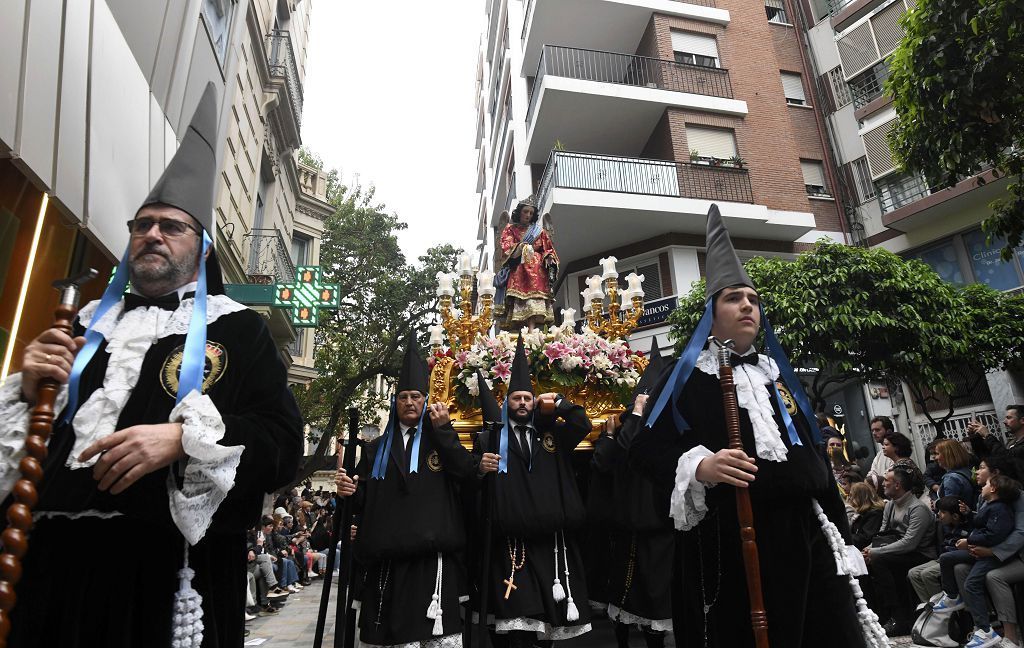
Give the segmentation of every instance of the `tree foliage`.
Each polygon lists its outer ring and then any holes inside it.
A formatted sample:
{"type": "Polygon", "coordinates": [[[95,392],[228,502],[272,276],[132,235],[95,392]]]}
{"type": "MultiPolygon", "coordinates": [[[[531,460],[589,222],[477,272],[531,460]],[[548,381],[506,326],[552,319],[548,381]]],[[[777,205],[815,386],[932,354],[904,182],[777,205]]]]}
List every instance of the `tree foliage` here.
{"type": "MultiPolygon", "coordinates": [[[[794,367],[814,369],[808,390],[817,407],[823,405],[828,387],[852,380],[905,381],[924,399],[934,390],[956,395],[957,385],[953,378],[967,366],[980,372],[1020,363],[1024,351],[1018,341],[1024,338],[1024,298],[1009,296],[979,284],[961,288],[945,282],[928,266],[916,260],[907,260],[882,249],[869,249],[822,242],[793,261],[757,257],[746,263],[747,272],[758,289],[766,312],[794,367]]],[[[669,318],[678,348],[687,342],[704,309],[704,281],[700,281],[682,301],[669,318]]]]}
{"type": "Polygon", "coordinates": [[[315,451],[296,478],[300,481],[324,465],[331,438],[339,434],[346,423],[345,411],[350,407],[360,407],[363,422],[375,417],[381,399],[368,389],[378,374],[395,378],[400,367],[402,344],[411,329],[422,329],[427,316],[436,308],[435,276],[438,271],[451,271],[461,250],[446,244],[433,247],[415,264],[408,263],[399,246],[396,234],[407,226],[396,215],[387,213],[383,205],[374,203],[374,192],[340,187],[334,197],[335,213],[325,220],[320,257],[324,283],[339,284],[340,308],[335,311],[322,311],[315,338],[315,366],[319,374],[306,388],[298,388],[296,395],[306,422],[322,433],[315,451]]]}
{"type": "Polygon", "coordinates": [[[1009,261],[1024,232],[1024,4],[1017,0],[920,0],[902,21],[907,35],[890,59],[891,72],[886,87],[899,118],[890,138],[894,157],[907,169],[923,173],[930,186],[948,187],[991,166],[998,175],[1009,177],[1007,196],[991,203],[993,213],[983,224],[984,230],[997,239],[1006,238],[1002,258],[1009,261]]]}

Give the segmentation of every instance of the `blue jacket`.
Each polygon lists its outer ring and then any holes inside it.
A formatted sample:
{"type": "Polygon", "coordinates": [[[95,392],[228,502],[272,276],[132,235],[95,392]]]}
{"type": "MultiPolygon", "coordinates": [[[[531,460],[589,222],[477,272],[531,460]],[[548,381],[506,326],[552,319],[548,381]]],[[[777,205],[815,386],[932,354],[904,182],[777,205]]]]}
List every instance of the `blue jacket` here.
{"type": "Polygon", "coordinates": [[[1014,511],[1007,503],[997,500],[983,504],[971,522],[973,528],[968,537],[968,543],[974,545],[992,547],[1000,543],[1009,536],[1015,525],[1014,511]]]}
{"type": "Polygon", "coordinates": [[[958,498],[969,506],[975,503],[977,498],[974,482],[971,477],[970,468],[963,467],[948,471],[941,476],[939,496],[954,496],[958,498]]]}

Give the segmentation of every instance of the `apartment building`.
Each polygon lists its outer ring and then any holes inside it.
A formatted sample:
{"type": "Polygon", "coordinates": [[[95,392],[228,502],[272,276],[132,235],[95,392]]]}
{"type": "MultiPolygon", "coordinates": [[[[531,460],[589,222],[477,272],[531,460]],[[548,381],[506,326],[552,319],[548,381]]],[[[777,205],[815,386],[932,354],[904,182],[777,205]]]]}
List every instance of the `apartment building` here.
{"type": "MultiPolygon", "coordinates": [[[[1016,291],[1024,290],[1024,248],[1008,263],[998,257],[1003,241],[988,243],[979,223],[991,213],[987,204],[1004,193],[1007,181],[982,172],[985,183],[980,185],[978,176],[964,179],[952,189],[931,189],[921,175],[900,171],[893,162],[887,137],[897,118],[890,99],[883,90],[889,71],[888,58],[905,35],[898,21],[913,5],[913,0],[792,0],[797,11],[796,22],[805,37],[806,50],[813,70],[815,101],[822,106],[838,183],[838,190],[855,243],[883,247],[908,258],[916,258],[928,264],[944,279],[957,284],[984,283],[997,290],[1016,291]]],[[[1024,400],[1024,378],[1005,372],[993,372],[971,392],[971,397],[958,402],[954,416],[944,426],[944,432],[962,437],[967,420],[976,416],[1000,428],[1004,406],[1024,400]]],[[[910,426],[925,441],[937,434],[917,405],[908,402],[910,426]]],[[[910,396],[895,393],[897,410],[910,396]]]]}
{"type": "MultiPolygon", "coordinates": [[[[0,21],[8,29],[0,49],[0,337],[4,373],[17,370],[22,346],[50,323],[57,296],[49,282],[93,266],[105,278],[121,255],[129,239],[125,225],[173,155],[206,83],[215,83],[221,102],[217,148],[221,176],[216,199],[218,231],[215,243],[228,283],[294,281],[296,265],[317,263],[323,215],[329,214],[324,177],[297,164],[311,0],[90,0],[68,3],[57,0],[16,0],[0,6],[0,21]]],[[[264,311],[295,383],[313,376],[311,336],[296,331],[281,314],[266,307],[264,311]]],[[[97,298],[106,283],[101,279],[86,286],[84,299],[97,298]]]]}
{"type": "Polygon", "coordinates": [[[647,305],[641,326],[630,338],[634,347],[646,351],[654,334],[667,347],[665,317],[703,272],[705,216],[712,201],[718,204],[741,255],[792,256],[822,238],[847,242],[848,226],[834,196],[822,116],[813,98],[813,84],[795,27],[788,19],[782,0],[488,0],[477,71],[478,233],[484,255],[492,254],[501,214],[532,193],[551,218],[562,270],[556,289],[558,308],[573,307],[579,314],[585,277],[599,272],[599,258],[616,256],[621,277],[633,271],[643,274],[647,305]]]}

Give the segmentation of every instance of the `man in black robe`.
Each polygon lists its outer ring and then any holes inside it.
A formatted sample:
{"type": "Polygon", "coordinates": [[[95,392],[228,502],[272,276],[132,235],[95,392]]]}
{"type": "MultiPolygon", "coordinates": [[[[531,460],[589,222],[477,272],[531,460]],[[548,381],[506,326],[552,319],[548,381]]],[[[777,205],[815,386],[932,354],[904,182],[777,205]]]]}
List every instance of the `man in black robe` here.
{"type": "Polygon", "coordinates": [[[75,339],[51,328],[25,347],[21,373],[11,375],[0,389],[0,418],[3,422],[0,488],[6,496],[16,478],[28,417],[41,377],[71,384],[60,390],[56,409],[60,413],[52,435],[12,621],[10,645],[69,648],[167,646],[240,646],[243,641],[247,570],[246,532],[259,518],[264,494],[284,485],[295,475],[302,446],[302,423],[279,352],[261,316],[225,296],[219,268],[210,243],[214,237],[213,192],[217,175],[212,142],[216,141],[216,91],[210,83],[173,160],[129,225],[129,247],[103,299],[86,305],[78,316],[75,339]],[[129,275],[133,292],[123,295],[129,275]]]}
{"type": "Polygon", "coordinates": [[[616,637],[620,648],[627,648],[630,625],[639,627],[649,648],[662,648],[665,634],[672,631],[672,571],[665,566],[673,564],[675,538],[668,512],[668,499],[658,492],[647,477],[628,466],[627,453],[639,429],[650,389],[659,381],[664,363],[655,338],[649,355],[650,361],[634,391],[633,398],[620,422],[615,421],[596,443],[592,465],[596,471],[612,479],[611,495],[603,504],[615,529],[606,563],[608,615],[615,625],[616,637]]]}
{"type": "Polygon", "coordinates": [[[673,616],[676,645],[689,647],[738,648],[754,646],[735,495],[736,488],[750,489],[770,645],[791,648],[826,646],[860,648],[867,640],[878,646],[886,640],[877,620],[865,606],[853,576],[865,568],[850,551],[847,518],[832,474],[816,447],[816,430],[807,400],[760,309],[757,291],[736,256],[716,205],[709,211],[707,237],[707,307],[690,343],[650,397],[647,422],[633,441],[629,456],[633,466],[652,478],[663,494],[670,493],[670,512],[678,529],[673,616]],[[732,353],[743,450],[729,449],[716,352],[705,348],[709,334],[736,342],[732,353]],[[753,346],[762,326],[771,357],[758,354],[753,346]]]}
{"type": "MultiPolygon", "coordinates": [[[[458,648],[463,644],[459,599],[468,592],[465,568],[458,554],[466,548],[466,528],[460,500],[460,482],[475,482],[479,476],[497,469],[498,456],[489,454],[478,457],[463,448],[449,418],[445,403],[425,404],[428,393],[428,369],[419,355],[414,334],[410,335],[387,428],[381,436],[369,443],[357,469],[358,494],[361,511],[354,553],[362,568],[359,638],[362,646],[419,645],[458,648]]],[[[342,485],[352,484],[347,475],[339,474],[342,485]]]]}
{"type": "MultiPolygon", "coordinates": [[[[512,647],[532,646],[535,640],[546,641],[568,639],[590,631],[588,600],[582,560],[574,533],[585,522],[585,511],[570,462],[572,450],[590,433],[591,425],[584,409],[553,393],[535,398],[521,337],[513,361],[503,417],[505,424],[499,434],[500,465],[491,490],[491,513],[495,522],[491,550],[490,581],[479,586],[488,587],[497,639],[507,634],[512,647]],[[540,400],[554,401],[554,414],[544,415],[534,406],[540,400]]],[[[491,446],[491,430],[483,430],[474,443],[476,454],[491,446]]]]}

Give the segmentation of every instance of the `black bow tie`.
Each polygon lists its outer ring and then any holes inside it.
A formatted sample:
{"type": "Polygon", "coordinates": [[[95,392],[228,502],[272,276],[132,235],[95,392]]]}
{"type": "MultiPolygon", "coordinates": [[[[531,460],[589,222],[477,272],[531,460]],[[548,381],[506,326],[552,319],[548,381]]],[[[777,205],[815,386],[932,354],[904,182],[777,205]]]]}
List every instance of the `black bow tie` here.
{"type": "Polygon", "coordinates": [[[755,366],[759,364],[759,357],[757,353],[750,353],[750,354],[742,356],[735,354],[731,354],[730,359],[730,365],[734,367],[743,364],[747,364],[755,366]]]}
{"type": "MultiPolygon", "coordinates": [[[[166,310],[173,311],[177,309],[180,303],[177,292],[175,291],[165,295],[153,298],[148,297],[132,293],[126,294],[124,298],[124,310],[127,311],[137,308],[157,307],[166,310]]],[[[195,292],[186,292],[184,298],[194,297],[195,292]]]]}

